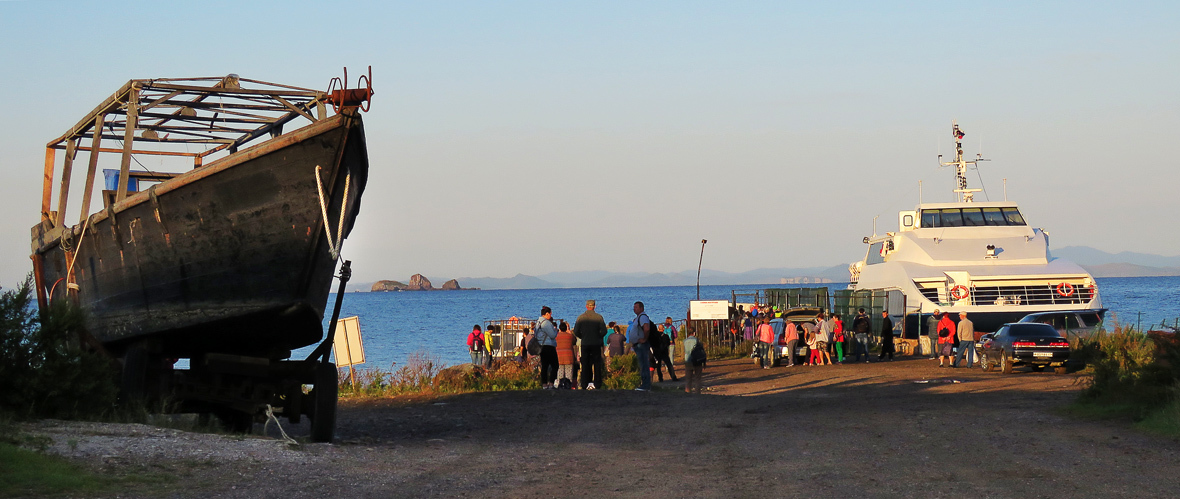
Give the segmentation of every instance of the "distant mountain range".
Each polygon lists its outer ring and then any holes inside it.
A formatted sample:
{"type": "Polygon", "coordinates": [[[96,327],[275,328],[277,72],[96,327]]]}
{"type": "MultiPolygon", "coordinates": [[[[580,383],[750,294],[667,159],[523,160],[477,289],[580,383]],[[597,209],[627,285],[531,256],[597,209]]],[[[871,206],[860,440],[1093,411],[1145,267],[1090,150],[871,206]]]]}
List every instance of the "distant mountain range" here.
{"type": "MultiPolygon", "coordinates": [[[[458,279],[459,284],[465,288],[500,289],[528,289],[662,286],[687,286],[696,284],[696,271],[688,270],[675,273],[627,273],[604,271],[554,272],[534,276],[522,274],[506,278],[482,277],[463,277],[458,279]]],[[[1164,256],[1124,251],[1114,254],[1083,246],[1068,246],[1050,251],[1053,256],[1077,263],[1096,277],[1180,276],[1180,256],[1164,256]]],[[[827,267],[785,268],[764,268],[735,273],[704,269],[701,274],[701,285],[739,285],[754,284],[765,285],[819,283],[848,283],[847,263],[827,267]]],[[[349,283],[348,291],[368,291],[373,283],[349,283]]],[[[429,277],[433,281],[444,281],[448,279],[429,277]]]]}

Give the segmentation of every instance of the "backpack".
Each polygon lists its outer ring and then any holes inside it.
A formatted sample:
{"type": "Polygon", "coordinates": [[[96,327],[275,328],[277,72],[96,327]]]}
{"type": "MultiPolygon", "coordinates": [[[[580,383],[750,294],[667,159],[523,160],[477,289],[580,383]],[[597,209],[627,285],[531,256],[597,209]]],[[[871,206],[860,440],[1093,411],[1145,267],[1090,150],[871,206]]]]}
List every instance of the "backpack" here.
{"type": "Polygon", "coordinates": [[[541,352],[542,347],[540,342],[536,339],[536,335],[534,332],[530,337],[526,344],[526,349],[529,355],[538,356],[541,352]]]}
{"type": "Polygon", "coordinates": [[[707,355],[703,346],[702,343],[698,342],[691,351],[689,355],[689,362],[693,365],[705,365],[707,361],[707,355]]]}
{"type": "Polygon", "coordinates": [[[474,335],[472,347],[472,351],[482,351],[484,348],[484,344],[483,335],[482,333],[474,335]]]}
{"type": "Polygon", "coordinates": [[[568,378],[563,377],[558,383],[558,389],[572,389],[572,381],[568,378]]]}

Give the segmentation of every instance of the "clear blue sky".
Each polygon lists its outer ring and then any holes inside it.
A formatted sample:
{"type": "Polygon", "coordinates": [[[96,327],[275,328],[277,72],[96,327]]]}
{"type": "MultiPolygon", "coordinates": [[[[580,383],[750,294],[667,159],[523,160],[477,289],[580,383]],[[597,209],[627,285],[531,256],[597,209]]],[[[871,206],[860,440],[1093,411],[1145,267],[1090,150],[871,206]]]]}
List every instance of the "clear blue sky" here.
{"type": "Polygon", "coordinates": [[[0,191],[10,215],[0,221],[0,285],[12,286],[29,271],[29,229],[38,219],[43,147],[130,78],[238,75],[322,89],[342,68],[373,67],[376,96],[367,119],[372,174],[357,229],[344,247],[360,282],[420,273],[438,277],[494,276],[584,270],[673,272],[695,266],[701,238],[709,238],[705,267],[736,272],[761,267],[836,265],[861,258],[875,214],[882,230],[896,228],[896,211],[914,206],[922,179],[927,200],[949,200],[953,174],[937,168],[935,155],[952,151],[948,125],[956,118],[967,132],[968,150],[992,158],[979,172],[992,200],[1003,197],[1001,178],[1032,224],[1049,229],[1054,247],[1077,245],[1175,255],[1180,241],[1174,214],[1180,173],[1173,147],[1180,125],[1180,8],[1176,2],[1137,2],[1133,4],[941,2],[900,3],[732,2],[140,2],[0,1],[0,87],[7,97],[0,126],[0,191]]]}

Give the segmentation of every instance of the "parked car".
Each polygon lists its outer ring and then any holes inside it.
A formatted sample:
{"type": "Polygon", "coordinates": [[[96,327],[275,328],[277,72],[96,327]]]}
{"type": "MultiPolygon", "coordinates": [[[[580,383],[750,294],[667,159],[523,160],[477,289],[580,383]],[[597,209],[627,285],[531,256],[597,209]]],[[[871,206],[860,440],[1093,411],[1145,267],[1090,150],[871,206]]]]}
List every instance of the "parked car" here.
{"type": "Polygon", "coordinates": [[[1066,364],[1070,355],[1070,342],[1052,326],[1042,323],[1006,323],[997,332],[985,334],[980,338],[979,347],[982,368],[986,371],[992,371],[997,365],[1003,373],[1011,373],[1015,365],[1027,365],[1038,372],[1049,366],[1054,367],[1057,374],[1066,373],[1066,364]]]}
{"type": "MultiPolygon", "coordinates": [[[[822,309],[818,307],[803,306],[790,308],[782,312],[784,320],[796,324],[799,336],[799,340],[796,346],[796,364],[802,363],[810,355],[810,350],[804,341],[804,334],[803,323],[813,322],[822,309]]],[[[785,343],[781,334],[772,348],[772,366],[786,365],[784,360],[789,354],[785,343]]]]}
{"type": "Polygon", "coordinates": [[[1030,314],[1017,321],[1021,323],[1043,323],[1053,326],[1061,336],[1071,340],[1078,338],[1087,338],[1103,328],[1103,319],[1106,309],[1088,311],[1070,312],[1043,312],[1030,314]]]}

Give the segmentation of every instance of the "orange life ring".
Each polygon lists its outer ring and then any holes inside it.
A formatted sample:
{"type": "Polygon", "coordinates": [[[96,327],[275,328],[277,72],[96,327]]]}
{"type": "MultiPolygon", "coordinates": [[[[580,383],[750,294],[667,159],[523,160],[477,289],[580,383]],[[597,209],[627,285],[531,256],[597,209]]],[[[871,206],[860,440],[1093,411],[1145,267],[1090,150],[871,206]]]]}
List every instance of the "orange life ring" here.
{"type": "Polygon", "coordinates": [[[1056,292],[1061,296],[1066,298],[1070,297],[1074,294],[1075,290],[1074,286],[1072,284],[1065,282],[1060,282],[1056,288],[1056,292]]]}
{"type": "Polygon", "coordinates": [[[950,293],[950,297],[956,301],[966,299],[969,295],[969,291],[964,285],[958,285],[951,288],[950,293]]]}

